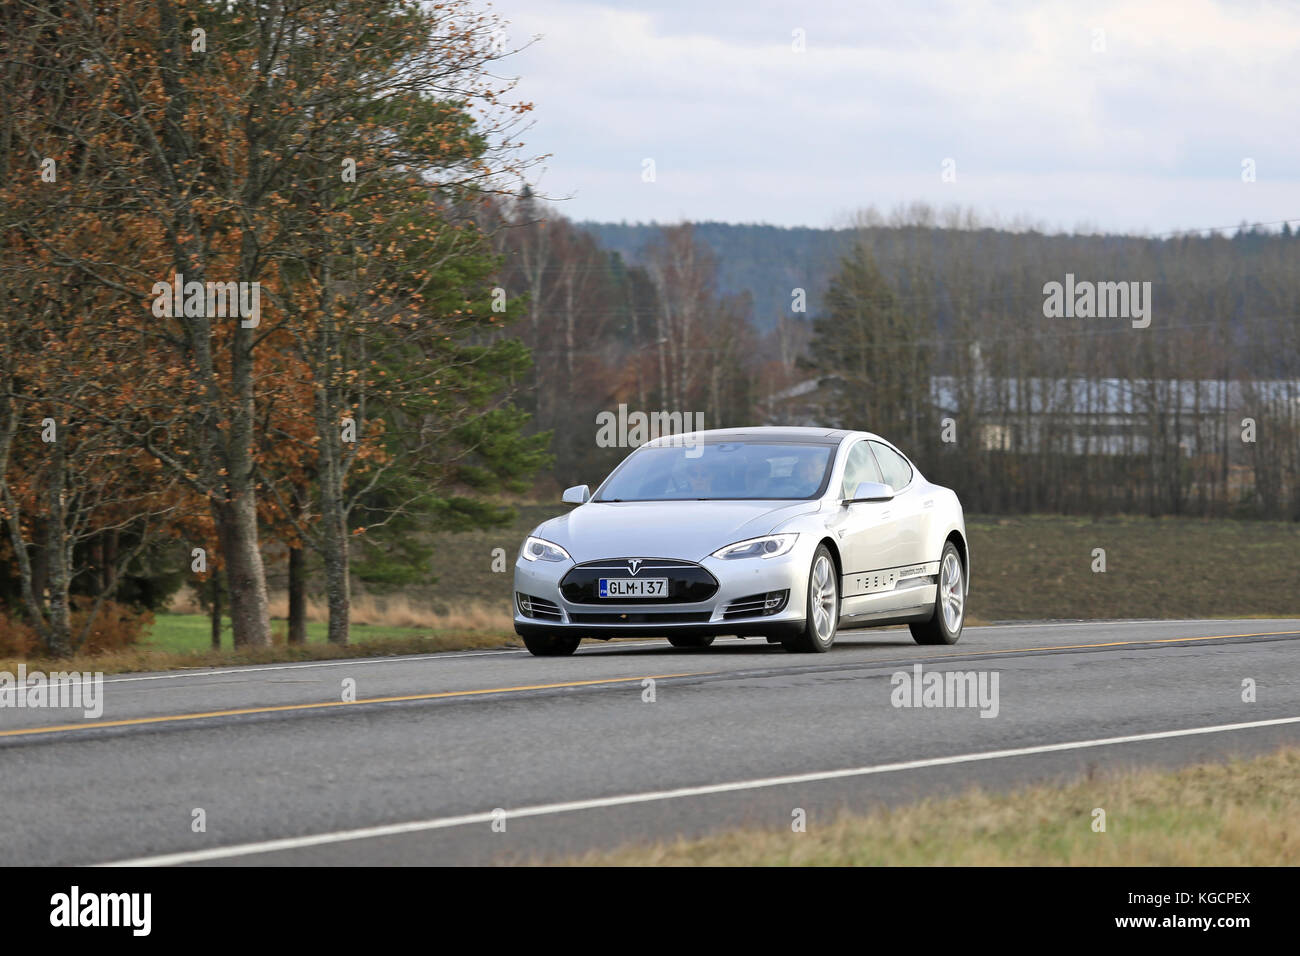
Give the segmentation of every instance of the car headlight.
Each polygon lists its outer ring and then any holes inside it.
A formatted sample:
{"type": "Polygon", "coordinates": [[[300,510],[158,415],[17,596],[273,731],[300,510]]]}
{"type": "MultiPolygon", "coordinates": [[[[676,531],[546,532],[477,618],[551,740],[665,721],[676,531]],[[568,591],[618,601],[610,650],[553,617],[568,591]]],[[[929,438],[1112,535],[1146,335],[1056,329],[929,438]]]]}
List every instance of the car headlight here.
{"type": "Polygon", "coordinates": [[[728,559],[750,558],[754,557],[769,558],[785,554],[791,550],[798,535],[794,533],[782,533],[744,540],[727,546],[713,553],[712,557],[728,559]]]}
{"type": "Polygon", "coordinates": [[[554,562],[572,560],[567,551],[558,545],[536,537],[528,536],[521,549],[520,556],[527,560],[532,561],[540,560],[554,562]]]}

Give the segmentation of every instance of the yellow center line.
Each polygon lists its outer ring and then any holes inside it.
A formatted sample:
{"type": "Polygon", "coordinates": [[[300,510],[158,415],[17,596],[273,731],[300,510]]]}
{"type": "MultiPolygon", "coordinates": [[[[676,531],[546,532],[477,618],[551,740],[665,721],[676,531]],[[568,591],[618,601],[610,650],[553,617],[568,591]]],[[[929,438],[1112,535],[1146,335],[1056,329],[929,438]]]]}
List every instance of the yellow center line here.
{"type": "MultiPolygon", "coordinates": [[[[720,675],[726,671],[707,671],[578,681],[371,698],[350,702],[334,701],[242,708],[184,714],[134,718],[111,721],[99,721],[0,731],[0,737],[14,737],[113,727],[133,726],[210,718],[354,706],[360,704],[413,701],[502,694],[514,692],[639,682],[648,678],[658,680],[664,679],[720,675]]],[[[962,651],[928,656],[953,658],[1059,650],[1175,643],[1270,636],[1300,635],[1300,630],[1183,637],[1173,638],[962,651]]],[[[918,663],[917,658],[900,658],[866,662],[872,664],[918,663]]]]}
{"type": "Polygon", "coordinates": [[[0,731],[0,737],[8,737],[111,727],[132,726],[148,724],[209,718],[353,706],[360,704],[415,701],[549,689],[637,682],[647,679],[661,679],[696,676],[701,675],[689,673],[681,673],[517,686],[370,698],[353,701],[334,701],[242,708],[174,715],[166,715],[106,721],[100,721],[0,731]]]}

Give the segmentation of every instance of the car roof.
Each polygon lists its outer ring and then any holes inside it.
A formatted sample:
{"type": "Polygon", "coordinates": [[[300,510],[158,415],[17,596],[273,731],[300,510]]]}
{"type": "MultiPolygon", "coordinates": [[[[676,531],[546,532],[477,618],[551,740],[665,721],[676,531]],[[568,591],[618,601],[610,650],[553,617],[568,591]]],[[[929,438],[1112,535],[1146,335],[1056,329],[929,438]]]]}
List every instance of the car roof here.
{"type": "Polygon", "coordinates": [[[646,443],[648,447],[696,442],[718,442],[722,441],[800,443],[826,445],[837,445],[848,437],[858,435],[866,437],[867,433],[836,429],[794,426],[754,426],[707,430],[675,435],[665,435],[646,443]]]}

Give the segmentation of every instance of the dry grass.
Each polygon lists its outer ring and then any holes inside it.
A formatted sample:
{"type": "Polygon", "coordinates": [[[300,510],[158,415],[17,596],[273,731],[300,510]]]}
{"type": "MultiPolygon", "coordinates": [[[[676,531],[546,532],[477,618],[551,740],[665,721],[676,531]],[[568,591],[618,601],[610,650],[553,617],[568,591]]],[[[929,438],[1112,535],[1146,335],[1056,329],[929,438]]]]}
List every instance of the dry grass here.
{"type": "Polygon", "coordinates": [[[562,861],[569,864],[647,866],[864,865],[1271,866],[1300,864],[1300,748],[1288,747],[1256,759],[1195,765],[1174,771],[1136,770],[1103,773],[1057,785],[1036,785],[1001,794],[975,789],[961,796],[877,810],[864,815],[843,814],[823,822],[810,815],[806,834],[784,829],[739,829],[696,840],[683,839],[592,853],[562,861]],[[1094,807],[1106,810],[1106,833],[1091,829],[1094,807]]]}
{"type": "Polygon", "coordinates": [[[39,657],[0,659],[0,671],[16,672],[19,663],[25,664],[29,671],[96,671],[108,674],[132,672],[179,670],[238,665],[420,654],[457,650],[523,646],[516,638],[498,633],[451,630],[434,634],[397,638],[373,639],[341,647],[325,643],[311,643],[304,645],[275,644],[265,648],[245,648],[183,653],[148,647],[136,647],[99,654],[80,654],[58,659],[39,657]]]}
{"type": "MultiPolygon", "coordinates": [[[[359,594],[353,596],[350,620],[352,624],[442,630],[512,632],[513,624],[509,601],[470,600],[448,610],[439,610],[429,602],[413,600],[406,594],[384,595],[359,594]]],[[[172,613],[195,614],[203,612],[193,591],[184,587],[174,598],[168,608],[172,613]]],[[[328,606],[323,598],[309,595],[306,602],[307,621],[324,622],[328,620],[328,606]]],[[[288,618],[288,598],[286,592],[275,592],[269,597],[270,618],[283,620],[288,618]]]]}
{"type": "MultiPolygon", "coordinates": [[[[445,611],[439,611],[427,603],[412,600],[405,594],[379,596],[362,594],[355,596],[352,602],[350,621],[355,624],[395,627],[423,628],[432,630],[513,631],[513,621],[509,605],[478,600],[464,602],[461,606],[445,611]]],[[[328,606],[322,598],[309,597],[306,602],[308,621],[328,621],[328,606]]],[[[270,603],[271,617],[288,619],[288,595],[280,593],[272,596],[270,603]]]]}
{"type": "MultiPolygon", "coordinates": [[[[180,649],[147,642],[96,653],[80,653],[67,658],[55,659],[41,656],[33,649],[29,656],[0,652],[0,671],[15,672],[21,662],[31,671],[60,671],[79,670],[108,673],[173,670],[296,661],[418,654],[457,650],[523,646],[514,635],[509,607],[477,599],[444,611],[403,595],[386,596],[358,595],[353,602],[351,621],[357,627],[408,629],[425,633],[367,635],[342,648],[314,639],[303,645],[286,644],[287,596],[282,593],[271,596],[273,646],[262,648],[229,648],[229,631],[222,637],[227,646],[215,651],[209,649],[205,624],[200,645],[180,649]]],[[[168,610],[175,614],[203,614],[194,593],[187,588],[177,593],[168,610]]],[[[307,621],[323,623],[329,618],[325,602],[314,598],[307,601],[307,621]]],[[[158,619],[164,624],[173,619],[165,614],[158,619]]]]}

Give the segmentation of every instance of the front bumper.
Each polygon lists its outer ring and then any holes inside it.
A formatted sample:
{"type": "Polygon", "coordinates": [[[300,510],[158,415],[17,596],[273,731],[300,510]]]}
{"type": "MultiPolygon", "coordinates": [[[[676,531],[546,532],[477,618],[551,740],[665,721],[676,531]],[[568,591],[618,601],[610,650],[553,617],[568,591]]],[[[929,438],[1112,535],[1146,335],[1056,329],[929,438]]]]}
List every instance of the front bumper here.
{"type": "MultiPolygon", "coordinates": [[[[717,583],[717,590],[704,600],[641,601],[588,599],[581,602],[567,600],[560,584],[571,570],[589,565],[612,565],[627,558],[615,558],[585,562],[580,566],[570,562],[516,561],[514,580],[514,620],[516,632],[523,636],[574,634],[596,639],[693,634],[760,636],[786,636],[802,631],[805,619],[808,559],[796,550],[780,557],[731,560],[710,558],[688,563],[707,572],[717,583]],[[785,592],[776,612],[764,614],[752,601],[756,596],[785,592]],[[521,600],[521,595],[541,601],[521,600]]],[[[659,572],[646,570],[643,576],[657,576],[659,572]]],[[[609,576],[624,576],[610,570],[609,576]]]]}

